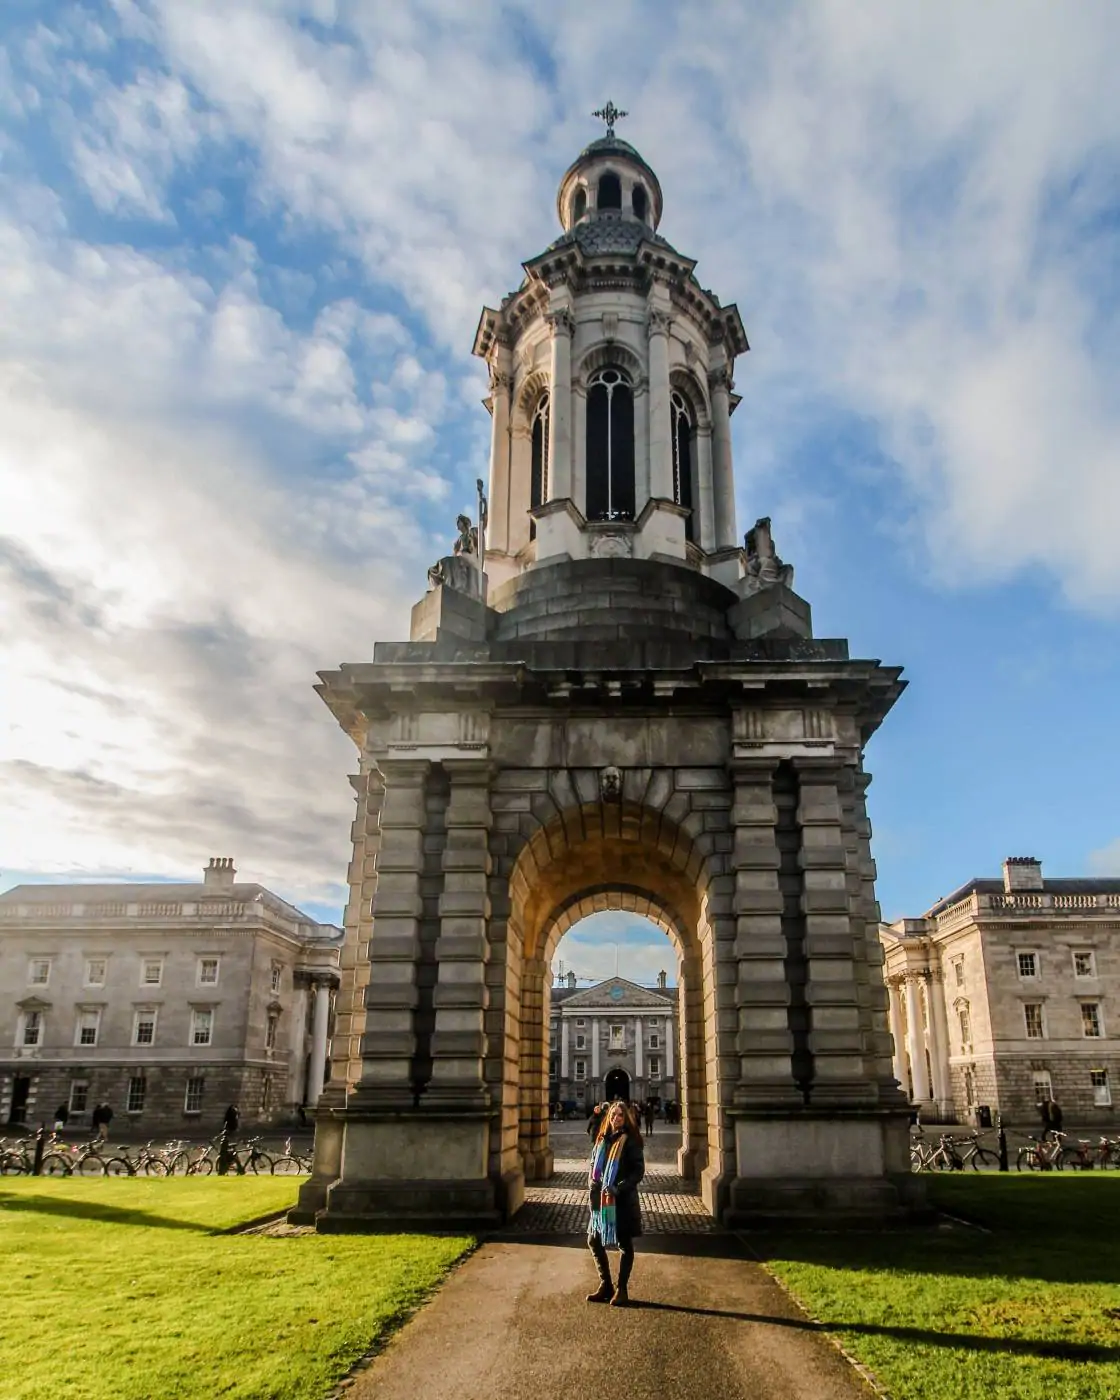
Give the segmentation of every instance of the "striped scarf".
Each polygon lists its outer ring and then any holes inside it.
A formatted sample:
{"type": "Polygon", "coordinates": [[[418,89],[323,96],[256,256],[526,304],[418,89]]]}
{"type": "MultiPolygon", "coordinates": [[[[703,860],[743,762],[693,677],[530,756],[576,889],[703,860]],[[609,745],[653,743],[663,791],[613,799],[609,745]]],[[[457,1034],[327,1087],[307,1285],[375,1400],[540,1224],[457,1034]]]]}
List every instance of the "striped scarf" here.
{"type": "Polygon", "coordinates": [[[615,1188],[627,1135],[625,1131],[620,1131],[617,1135],[600,1137],[593,1147],[589,1177],[591,1208],[587,1237],[597,1235],[604,1246],[618,1244],[615,1188]]]}

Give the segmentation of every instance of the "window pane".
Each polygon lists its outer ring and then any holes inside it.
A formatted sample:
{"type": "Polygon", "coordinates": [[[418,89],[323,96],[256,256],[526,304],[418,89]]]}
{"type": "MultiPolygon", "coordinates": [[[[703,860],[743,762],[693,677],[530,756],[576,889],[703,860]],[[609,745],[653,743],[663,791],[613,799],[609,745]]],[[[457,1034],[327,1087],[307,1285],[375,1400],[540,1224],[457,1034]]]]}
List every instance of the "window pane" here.
{"type": "Polygon", "coordinates": [[[1083,1033],[1087,1038],[1097,1038],[1102,1036],[1099,1003],[1083,1003],[1081,1008],[1083,1033]]]}
{"type": "Polygon", "coordinates": [[[1095,975],[1093,952],[1074,952],[1074,971],[1076,977],[1091,977],[1095,975]]]}
{"type": "Polygon", "coordinates": [[[1020,978],[1034,978],[1037,974],[1036,972],[1037,966],[1035,953],[1018,953],[1018,969],[1020,978]]]}
{"type": "Polygon", "coordinates": [[[1052,1095],[1051,1077],[1049,1071],[1036,1071],[1033,1076],[1033,1084],[1036,1102],[1042,1102],[1050,1099],[1052,1095]]]}
{"type": "Polygon", "coordinates": [[[1024,1013],[1026,1032],[1027,1038],[1043,1038],[1042,1004],[1025,1004],[1024,1013]]]}
{"type": "Polygon", "coordinates": [[[136,1113],[142,1111],[144,1106],[146,1087],[145,1079],[141,1075],[129,1079],[127,1102],[127,1112],[136,1113]]]}
{"type": "Polygon", "coordinates": [[[1107,1069],[1098,1069],[1090,1071],[1090,1078],[1095,1106],[1103,1107],[1111,1105],[1111,1097],[1107,1069]]]}

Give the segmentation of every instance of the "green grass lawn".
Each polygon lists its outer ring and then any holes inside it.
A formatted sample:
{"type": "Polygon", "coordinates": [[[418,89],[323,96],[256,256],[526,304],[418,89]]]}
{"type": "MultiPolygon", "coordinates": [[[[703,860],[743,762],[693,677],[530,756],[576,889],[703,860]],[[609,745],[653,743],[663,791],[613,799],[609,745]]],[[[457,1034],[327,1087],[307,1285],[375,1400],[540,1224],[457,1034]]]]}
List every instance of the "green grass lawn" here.
{"type": "Polygon", "coordinates": [[[1120,1392],[1120,1174],[1066,1172],[1034,1176],[966,1175],[928,1178],[933,1202],[943,1210],[986,1227],[986,1231],[950,1228],[892,1233],[754,1237],[751,1243],[786,1286],[853,1356],[867,1365],[896,1400],[997,1400],[1117,1400],[1120,1392]]]}
{"type": "Polygon", "coordinates": [[[231,1396],[240,1400],[320,1400],[368,1347],[418,1304],[473,1242],[466,1238],[419,1236],[304,1236],[284,1238],[216,1233],[294,1203],[298,1182],[274,1178],[60,1179],[3,1178],[0,1182],[0,1394],[7,1400],[184,1400],[231,1396]]]}

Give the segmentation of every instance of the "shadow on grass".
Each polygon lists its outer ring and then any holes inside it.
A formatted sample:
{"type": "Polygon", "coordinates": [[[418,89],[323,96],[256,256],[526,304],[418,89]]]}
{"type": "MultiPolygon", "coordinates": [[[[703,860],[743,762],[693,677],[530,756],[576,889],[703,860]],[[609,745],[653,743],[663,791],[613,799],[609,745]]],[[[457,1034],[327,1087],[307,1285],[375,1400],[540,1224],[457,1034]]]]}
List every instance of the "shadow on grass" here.
{"type": "Polygon", "coordinates": [[[50,1196],[21,1193],[17,1195],[0,1190],[0,1212],[21,1212],[61,1216],[112,1224],[189,1231],[202,1234],[222,1233],[221,1229],[197,1222],[178,1220],[136,1209],[127,1209],[93,1202],[63,1199],[50,1196]]]}
{"type": "Polygon", "coordinates": [[[1114,1362],[1120,1359],[1120,1347],[1089,1343],[1069,1343],[944,1332],[912,1327],[872,1324],[817,1322],[809,1320],[730,1311],[631,1299],[629,1306],[633,1309],[678,1313],[703,1317],[721,1318],[802,1331],[879,1336],[917,1345],[929,1345],[1011,1355],[1080,1362],[1114,1362]]]}

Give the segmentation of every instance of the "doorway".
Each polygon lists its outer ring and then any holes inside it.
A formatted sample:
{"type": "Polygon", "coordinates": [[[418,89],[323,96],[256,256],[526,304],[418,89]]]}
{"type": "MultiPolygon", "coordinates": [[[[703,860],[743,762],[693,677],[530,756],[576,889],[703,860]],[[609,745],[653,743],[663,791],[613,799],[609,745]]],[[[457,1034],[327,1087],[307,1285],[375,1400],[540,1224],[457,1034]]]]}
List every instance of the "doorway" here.
{"type": "Polygon", "coordinates": [[[619,1099],[628,1102],[630,1097],[630,1077],[626,1070],[617,1067],[610,1070],[607,1074],[604,1081],[604,1098],[609,1101],[619,1099]]]}
{"type": "Polygon", "coordinates": [[[12,1097],[8,1122],[11,1124],[24,1123],[26,1111],[31,1089],[31,1077],[24,1075],[14,1076],[12,1097]]]}

